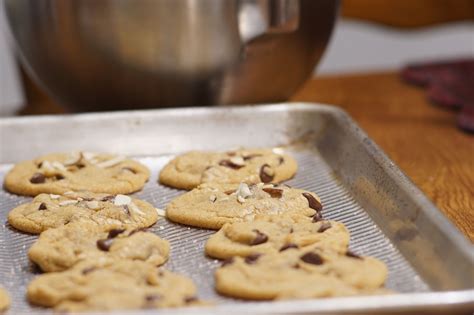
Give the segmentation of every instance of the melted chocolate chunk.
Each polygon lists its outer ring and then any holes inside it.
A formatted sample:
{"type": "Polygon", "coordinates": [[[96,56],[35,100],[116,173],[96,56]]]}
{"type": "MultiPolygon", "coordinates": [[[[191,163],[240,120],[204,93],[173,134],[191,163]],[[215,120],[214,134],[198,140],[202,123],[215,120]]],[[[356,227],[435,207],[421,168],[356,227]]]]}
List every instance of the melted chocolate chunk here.
{"type": "Polygon", "coordinates": [[[235,258],[231,257],[229,258],[228,258],[222,261],[221,265],[222,267],[233,264],[234,260],[234,259],[235,258]]]}
{"type": "Polygon", "coordinates": [[[258,259],[261,255],[262,254],[252,254],[250,255],[245,257],[244,261],[248,264],[252,264],[256,263],[258,259]]]}
{"type": "Polygon", "coordinates": [[[123,167],[122,170],[127,170],[133,173],[133,174],[137,174],[137,171],[129,167],[123,167]]]}
{"type": "Polygon", "coordinates": [[[30,182],[34,184],[45,183],[46,179],[46,177],[41,173],[36,173],[30,178],[30,182]]]}
{"type": "Polygon", "coordinates": [[[324,222],[323,222],[319,228],[317,232],[319,233],[323,233],[324,232],[332,227],[330,222],[326,222],[328,221],[324,222]]]}
{"type": "Polygon", "coordinates": [[[108,239],[112,239],[116,237],[120,234],[124,232],[126,230],[124,229],[114,229],[110,230],[107,237],[108,239]]]}
{"type": "Polygon", "coordinates": [[[283,190],[274,188],[263,188],[263,192],[264,191],[269,194],[273,198],[281,198],[283,193],[283,190]]]}
{"type": "Polygon", "coordinates": [[[259,230],[255,229],[256,230],[252,230],[257,234],[255,238],[250,244],[251,245],[257,245],[262,244],[268,241],[268,236],[263,233],[262,234],[259,230]]]}
{"type": "Polygon", "coordinates": [[[289,243],[284,245],[280,248],[279,252],[280,251],[281,252],[291,248],[295,248],[297,249],[298,247],[299,246],[293,243],[289,243]]]}
{"type": "Polygon", "coordinates": [[[228,190],[224,192],[226,195],[230,195],[236,191],[234,190],[228,190]]]}
{"type": "Polygon", "coordinates": [[[306,192],[302,194],[308,201],[309,207],[317,211],[318,212],[322,211],[322,209],[323,209],[321,204],[314,196],[309,193],[306,192]]]}
{"type": "Polygon", "coordinates": [[[345,255],[348,257],[358,259],[362,259],[362,257],[356,254],[349,250],[348,250],[345,255]]]}
{"type": "Polygon", "coordinates": [[[109,251],[110,248],[113,242],[113,239],[101,239],[97,241],[96,244],[99,249],[103,251],[109,251]]]}
{"type": "Polygon", "coordinates": [[[64,176],[60,174],[56,174],[54,177],[54,179],[60,181],[58,180],[63,180],[65,177],[64,176]]]}
{"type": "Polygon", "coordinates": [[[317,254],[312,252],[308,252],[300,257],[300,258],[302,261],[310,264],[319,265],[323,264],[324,261],[323,260],[321,256],[317,254]]]}
{"type": "Polygon", "coordinates": [[[74,165],[79,169],[81,169],[85,167],[85,165],[81,163],[78,163],[74,165]]]}
{"type": "Polygon", "coordinates": [[[311,221],[316,222],[318,222],[322,220],[323,219],[321,214],[318,212],[316,212],[313,216],[313,220],[311,221]]]}
{"type": "Polygon", "coordinates": [[[45,203],[41,203],[38,208],[38,210],[46,210],[47,208],[46,204],[45,203]]]}
{"type": "Polygon", "coordinates": [[[36,166],[39,168],[41,168],[43,164],[43,162],[41,162],[36,166]]]}
{"type": "Polygon", "coordinates": [[[189,304],[193,302],[195,302],[199,299],[195,296],[192,296],[184,298],[184,302],[187,304],[189,304]]]}
{"type": "Polygon", "coordinates": [[[282,165],[284,162],[284,158],[280,156],[279,159],[279,165],[282,165]]]}
{"type": "Polygon", "coordinates": [[[219,165],[227,167],[233,169],[237,170],[243,167],[243,165],[239,165],[234,163],[230,160],[221,160],[219,163],[219,165]]]}
{"type": "Polygon", "coordinates": [[[260,179],[263,183],[269,183],[274,179],[274,175],[270,175],[266,169],[271,167],[267,164],[265,164],[261,166],[259,175],[260,179]]]}
{"type": "Polygon", "coordinates": [[[249,154],[251,155],[243,156],[244,161],[250,160],[256,157],[259,157],[263,155],[261,154],[249,154]]]}
{"type": "Polygon", "coordinates": [[[97,269],[94,267],[89,267],[87,268],[86,268],[82,270],[82,274],[85,275],[92,272],[93,271],[97,269]]]}

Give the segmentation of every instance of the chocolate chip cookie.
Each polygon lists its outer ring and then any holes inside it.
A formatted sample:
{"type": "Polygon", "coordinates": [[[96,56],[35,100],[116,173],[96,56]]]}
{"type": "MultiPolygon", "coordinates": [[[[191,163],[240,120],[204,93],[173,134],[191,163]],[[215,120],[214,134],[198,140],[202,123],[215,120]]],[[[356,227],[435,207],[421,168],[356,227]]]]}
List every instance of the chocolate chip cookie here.
{"type": "Polygon", "coordinates": [[[267,184],[262,183],[250,185],[242,183],[240,185],[209,183],[200,186],[172,200],[166,209],[167,218],[175,222],[198,227],[213,229],[219,229],[226,223],[249,221],[253,221],[256,215],[279,215],[284,213],[311,217],[316,221],[321,220],[321,214],[322,206],[318,196],[310,192],[281,185],[267,184]]]}
{"type": "Polygon", "coordinates": [[[27,298],[32,304],[48,307],[53,307],[58,311],[69,312],[138,309],[172,307],[177,307],[197,304],[196,288],[192,281],[185,277],[156,267],[151,264],[141,261],[109,259],[101,259],[97,260],[80,262],[70,269],[65,271],[44,274],[37,277],[27,287],[27,298]]]}
{"type": "Polygon", "coordinates": [[[8,294],[7,291],[0,286],[0,313],[6,310],[10,305],[10,299],[8,294]]]}
{"type": "Polygon", "coordinates": [[[34,160],[21,162],[15,165],[5,177],[4,187],[9,191],[16,194],[34,196],[43,193],[61,194],[67,191],[79,191],[84,190],[101,193],[120,194],[128,194],[142,189],[150,174],[148,169],[140,163],[122,156],[108,154],[85,152],[71,152],[45,155],[34,160]]]}
{"type": "Polygon", "coordinates": [[[281,216],[275,215],[273,216],[257,216],[254,221],[244,222],[227,223],[216,233],[209,238],[205,246],[206,254],[212,257],[223,259],[229,258],[233,256],[240,256],[245,257],[251,255],[260,254],[277,253],[289,248],[301,248],[313,245],[324,248],[330,248],[338,252],[346,252],[348,247],[350,236],[348,231],[342,223],[323,220],[315,222],[310,218],[298,215],[285,215],[281,216]]]}
{"type": "Polygon", "coordinates": [[[177,188],[190,190],[202,183],[230,183],[237,184],[241,182],[252,183],[264,182],[265,183],[278,183],[293,177],[297,169],[297,163],[292,157],[276,149],[242,149],[228,152],[214,152],[192,151],[178,156],[169,162],[161,171],[159,179],[160,183],[177,188]]]}
{"type": "Polygon", "coordinates": [[[379,293],[387,277],[387,269],[384,263],[371,257],[361,257],[350,253],[342,254],[329,249],[324,249],[315,247],[308,250],[302,250],[290,247],[277,254],[252,255],[244,258],[236,257],[226,261],[215,273],[216,289],[219,293],[233,297],[254,300],[263,300],[297,298],[311,298],[379,293]]]}
{"type": "Polygon", "coordinates": [[[26,232],[36,234],[40,233],[50,228],[60,227],[71,222],[82,221],[90,221],[107,228],[139,228],[151,226],[158,220],[158,215],[156,209],[149,203],[123,195],[98,194],[87,192],[67,192],[63,195],[47,194],[41,194],[37,196],[30,202],[19,206],[10,211],[8,215],[8,222],[17,229],[26,232]]]}
{"type": "Polygon", "coordinates": [[[155,234],[138,229],[108,229],[91,222],[77,222],[44,231],[36,242],[30,248],[28,254],[30,260],[39,265],[42,270],[46,272],[62,271],[71,267],[80,261],[105,257],[133,260],[138,260],[147,262],[157,266],[164,264],[167,260],[169,255],[169,245],[168,241],[162,239],[155,234]]]}

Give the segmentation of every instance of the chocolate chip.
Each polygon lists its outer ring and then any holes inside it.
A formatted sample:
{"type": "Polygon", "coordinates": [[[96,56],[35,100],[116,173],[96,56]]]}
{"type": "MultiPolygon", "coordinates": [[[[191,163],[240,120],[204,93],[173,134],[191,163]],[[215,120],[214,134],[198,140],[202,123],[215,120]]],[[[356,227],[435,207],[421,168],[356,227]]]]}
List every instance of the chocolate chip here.
{"type": "Polygon", "coordinates": [[[38,210],[46,210],[47,208],[46,204],[45,203],[41,203],[38,208],[38,210]]]}
{"type": "Polygon", "coordinates": [[[36,173],[30,178],[30,182],[34,184],[44,183],[46,181],[46,177],[41,173],[36,173]]]}
{"type": "Polygon", "coordinates": [[[146,295],[145,297],[145,301],[150,302],[156,301],[161,299],[161,296],[156,294],[149,294],[151,295],[146,295]]]}
{"type": "Polygon", "coordinates": [[[312,252],[308,252],[300,257],[300,258],[302,261],[310,264],[319,265],[323,264],[324,261],[323,260],[321,256],[317,254],[312,252]]]}
{"type": "Polygon", "coordinates": [[[236,191],[234,190],[228,190],[224,192],[226,195],[230,195],[236,191]]]}
{"type": "Polygon", "coordinates": [[[187,304],[194,302],[195,302],[199,299],[197,297],[193,296],[189,297],[184,298],[184,302],[187,304]]]}
{"type": "Polygon", "coordinates": [[[265,164],[261,166],[259,175],[260,179],[263,183],[269,183],[273,180],[274,176],[275,175],[270,175],[266,169],[271,167],[267,164],[265,164]]]}
{"type": "Polygon", "coordinates": [[[348,257],[358,259],[362,259],[362,257],[356,254],[349,250],[348,250],[345,255],[348,257]]]}
{"type": "Polygon", "coordinates": [[[229,258],[228,258],[222,261],[221,265],[222,267],[233,264],[234,260],[234,259],[235,258],[231,257],[229,258]]]}
{"type": "Polygon", "coordinates": [[[297,249],[298,247],[299,246],[293,243],[289,243],[284,245],[280,248],[279,252],[280,251],[281,252],[291,248],[295,248],[297,249]]]}
{"type": "Polygon", "coordinates": [[[125,229],[113,229],[109,231],[107,238],[110,239],[117,237],[117,236],[125,231],[125,229]]]}
{"type": "Polygon", "coordinates": [[[269,194],[273,198],[281,198],[283,193],[283,190],[274,188],[263,188],[263,192],[264,191],[269,194]]]}
{"type": "Polygon", "coordinates": [[[76,166],[78,169],[81,169],[85,167],[85,165],[81,163],[77,163],[76,166]]]}
{"type": "Polygon", "coordinates": [[[322,233],[329,229],[330,227],[331,229],[331,223],[326,221],[327,222],[323,222],[317,231],[318,233],[322,233]]]}
{"type": "Polygon", "coordinates": [[[54,176],[55,180],[59,180],[57,181],[62,180],[65,178],[64,176],[60,174],[57,174],[54,176]]]}
{"type": "Polygon", "coordinates": [[[313,216],[313,220],[311,221],[316,222],[318,222],[322,220],[323,219],[321,214],[318,212],[316,212],[313,216]]]}
{"type": "Polygon", "coordinates": [[[309,193],[306,192],[302,194],[308,201],[309,205],[309,207],[317,211],[318,212],[322,211],[322,209],[323,209],[321,204],[314,196],[309,193]]]}
{"type": "Polygon", "coordinates": [[[248,264],[252,264],[256,263],[256,262],[259,258],[262,255],[260,254],[252,254],[250,255],[245,257],[244,261],[248,264]]]}
{"type": "Polygon", "coordinates": [[[243,165],[239,165],[234,163],[230,160],[221,160],[219,163],[219,165],[227,167],[233,169],[237,170],[243,167],[243,165]]]}
{"type": "Polygon", "coordinates": [[[94,267],[89,267],[87,268],[86,268],[82,270],[82,274],[85,275],[97,269],[94,267]]]}
{"type": "Polygon", "coordinates": [[[244,156],[243,157],[244,161],[250,160],[256,157],[259,157],[263,155],[261,154],[252,154],[244,156]]]}
{"type": "Polygon", "coordinates": [[[137,174],[137,171],[129,167],[123,167],[122,170],[127,170],[133,173],[133,174],[137,174]]]}
{"type": "Polygon", "coordinates": [[[36,166],[39,168],[41,168],[43,164],[43,162],[41,162],[36,166]]]}
{"type": "Polygon", "coordinates": [[[279,165],[282,165],[284,162],[284,158],[280,156],[279,159],[279,165]]]}
{"type": "Polygon", "coordinates": [[[263,232],[262,234],[259,230],[255,229],[256,230],[252,230],[258,235],[252,241],[250,244],[251,245],[257,245],[262,244],[268,241],[268,237],[263,232]]]}
{"type": "Polygon", "coordinates": [[[96,244],[99,249],[103,251],[109,251],[110,248],[113,242],[113,239],[101,239],[97,241],[96,244]]]}
{"type": "Polygon", "coordinates": [[[300,269],[300,265],[297,263],[293,265],[292,268],[296,269],[300,269]]]}
{"type": "Polygon", "coordinates": [[[164,272],[161,270],[158,271],[158,276],[161,277],[165,276],[164,275],[164,272]]]}
{"type": "Polygon", "coordinates": [[[107,202],[105,201],[110,201],[114,200],[115,196],[113,195],[109,195],[104,197],[99,201],[107,202]]]}

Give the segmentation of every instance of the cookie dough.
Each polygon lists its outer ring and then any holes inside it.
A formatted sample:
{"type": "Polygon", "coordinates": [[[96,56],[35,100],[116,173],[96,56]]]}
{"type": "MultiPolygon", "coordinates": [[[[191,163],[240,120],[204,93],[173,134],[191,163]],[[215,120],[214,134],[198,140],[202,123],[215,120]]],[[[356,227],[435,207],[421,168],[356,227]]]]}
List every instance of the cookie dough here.
{"type": "Polygon", "coordinates": [[[148,169],[140,163],[124,157],[107,154],[86,152],[74,152],[70,153],[61,153],[45,155],[34,160],[21,162],[15,165],[5,177],[4,187],[9,191],[16,194],[34,196],[43,193],[62,194],[68,191],[79,191],[84,190],[101,193],[118,194],[128,194],[142,189],[150,174],[148,169]]]}
{"type": "Polygon", "coordinates": [[[168,241],[162,239],[155,234],[138,229],[104,229],[103,227],[91,222],[78,222],[45,231],[41,234],[39,238],[30,248],[28,254],[30,260],[39,265],[42,270],[46,272],[62,271],[71,267],[80,261],[105,257],[144,261],[157,266],[164,264],[167,260],[169,255],[169,245],[168,241]]]}
{"type": "Polygon", "coordinates": [[[293,177],[297,170],[297,163],[292,157],[283,153],[276,149],[242,149],[238,150],[225,152],[214,152],[192,151],[176,157],[165,166],[161,172],[159,179],[160,183],[177,188],[190,190],[202,183],[230,183],[237,184],[241,182],[251,183],[266,182],[278,183],[293,177]]]}
{"type": "Polygon", "coordinates": [[[215,277],[217,291],[222,294],[233,297],[254,300],[264,300],[294,298],[309,298],[371,294],[380,290],[387,277],[387,269],[384,263],[371,257],[360,257],[351,253],[343,254],[327,249],[315,248],[308,250],[301,250],[293,248],[289,248],[277,254],[251,255],[245,258],[237,257],[225,262],[224,266],[216,270],[215,277]]]}
{"type": "Polygon", "coordinates": [[[313,217],[316,221],[321,219],[322,206],[318,197],[313,193],[298,189],[290,188],[285,185],[266,184],[262,183],[250,185],[242,183],[240,185],[209,183],[200,186],[172,200],[166,209],[167,218],[175,222],[198,227],[213,229],[219,229],[226,223],[246,221],[253,221],[256,215],[267,215],[294,214],[309,217],[313,217]]]}
{"type": "Polygon", "coordinates": [[[0,313],[6,310],[10,305],[10,299],[8,294],[6,290],[1,287],[0,288],[0,313]]]}
{"type": "Polygon", "coordinates": [[[208,256],[223,259],[238,256],[245,257],[250,255],[259,254],[277,253],[290,247],[299,248],[314,245],[324,248],[330,248],[341,253],[345,253],[348,247],[350,238],[349,232],[343,224],[333,221],[321,221],[313,222],[311,218],[304,217],[299,215],[295,216],[283,215],[285,216],[268,216],[256,217],[255,221],[243,222],[227,223],[216,233],[209,238],[205,246],[205,250],[208,256]]]}
{"type": "Polygon", "coordinates": [[[98,194],[87,192],[67,192],[63,195],[45,194],[41,194],[35,197],[31,202],[19,206],[10,211],[8,215],[8,222],[17,229],[25,232],[37,234],[42,232],[50,228],[56,228],[67,224],[71,222],[82,221],[92,221],[104,227],[115,228],[139,228],[151,226],[158,220],[157,210],[149,203],[123,195],[98,194]]]}
{"type": "Polygon", "coordinates": [[[48,307],[53,307],[58,311],[68,312],[91,311],[103,311],[117,309],[135,309],[173,307],[192,305],[198,302],[196,296],[196,288],[191,280],[183,276],[157,268],[151,264],[140,261],[109,259],[80,262],[71,269],[61,272],[57,272],[40,275],[30,283],[27,289],[27,298],[32,304],[48,307]]]}

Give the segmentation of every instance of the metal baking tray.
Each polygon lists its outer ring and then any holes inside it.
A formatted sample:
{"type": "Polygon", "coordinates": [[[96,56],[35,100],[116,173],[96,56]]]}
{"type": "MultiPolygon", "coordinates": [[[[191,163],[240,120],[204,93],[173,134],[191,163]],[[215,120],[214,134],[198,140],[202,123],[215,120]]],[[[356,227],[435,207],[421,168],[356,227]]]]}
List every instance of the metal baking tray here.
{"type": "MultiPolygon", "coordinates": [[[[297,175],[286,183],[293,186],[313,191],[321,196],[324,206],[323,216],[345,223],[351,232],[351,249],[360,254],[374,256],[384,261],[390,270],[386,287],[400,293],[395,295],[290,301],[248,302],[221,297],[214,292],[213,273],[219,262],[204,255],[204,242],[213,231],[182,226],[160,219],[151,230],[170,241],[172,248],[170,260],[165,267],[189,276],[196,282],[201,298],[217,302],[213,307],[185,310],[191,313],[345,313],[387,313],[410,312],[443,313],[468,312],[474,310],[473,246],[367,136],[346,113],[335,107],[317,104],[287,103],[261,106],[252,106],[174,109],[34,117],[8,118],[0,120],[0,181],[13,163],[50,152],[76,150],[105,151],[133,156],[148,166],[152,172],[150,180],[142,191],[134,194],[163,209],[172,198],[184,192],[159,185],[157,179],[160,168],[175,155],[191,149],[210,150],[224,150],[241,146],[254,147],[283,146],[298,160],[300,166],[297,175]]],[[[30,199],[0,191],[0,282],[11,292],[13,303],[9,313],[30,312],[49,312],[49,310],[29,306],[25,299],[26,285],[39,272],[27,259],[27,250],[37,237],[15,231],[6,221],[8,210],[30,199]]]]}

